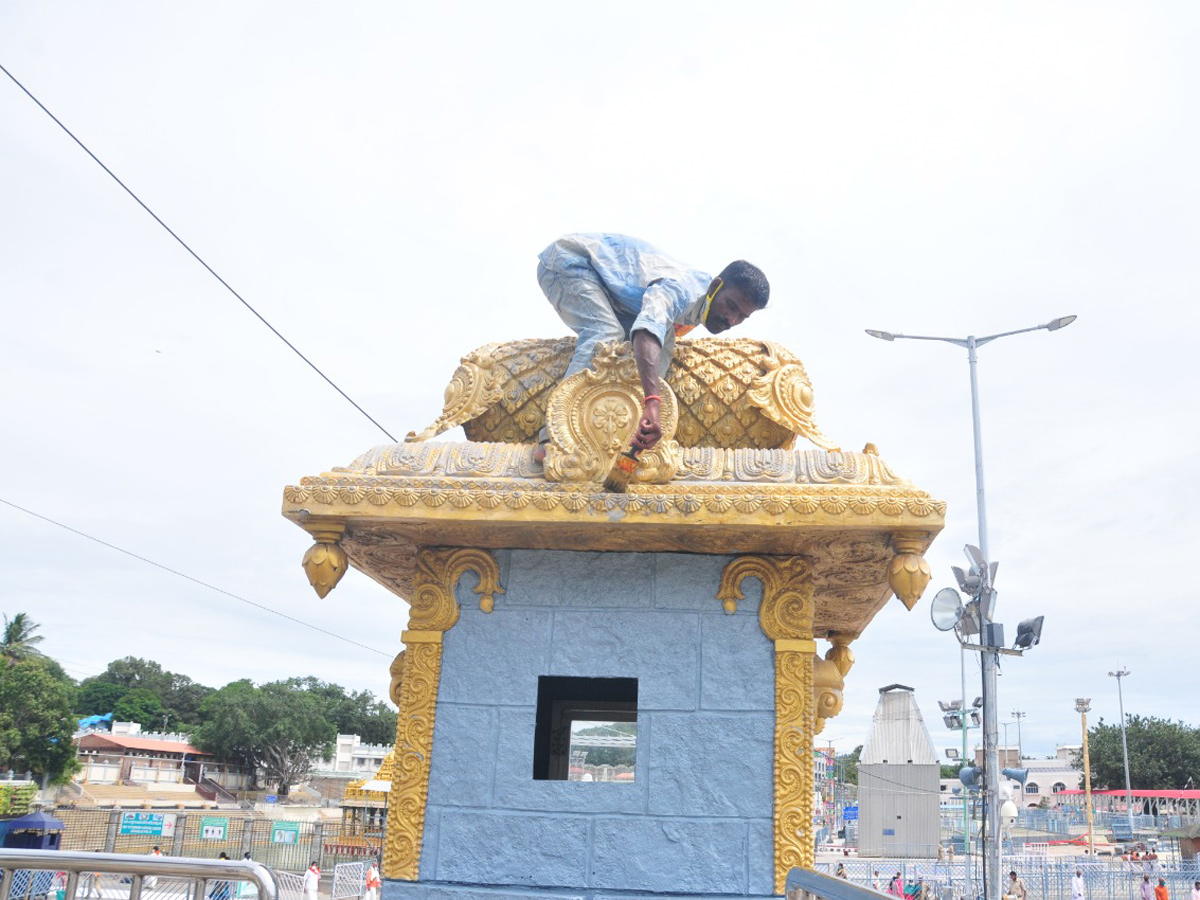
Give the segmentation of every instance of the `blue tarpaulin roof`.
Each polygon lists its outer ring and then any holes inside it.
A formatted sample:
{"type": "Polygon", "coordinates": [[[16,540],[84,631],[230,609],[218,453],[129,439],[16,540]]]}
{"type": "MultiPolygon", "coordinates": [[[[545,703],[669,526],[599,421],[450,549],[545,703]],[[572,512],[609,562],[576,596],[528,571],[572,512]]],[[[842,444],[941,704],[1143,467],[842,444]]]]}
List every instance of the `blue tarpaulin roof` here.
{"type": "Polygon", "coordinates": [[[17,831],[62,831],[65,827],[61,821],[43,812],[35,812],[13,819],[7,820],[2,823],[6,831],[10,832],[17,831]]]}

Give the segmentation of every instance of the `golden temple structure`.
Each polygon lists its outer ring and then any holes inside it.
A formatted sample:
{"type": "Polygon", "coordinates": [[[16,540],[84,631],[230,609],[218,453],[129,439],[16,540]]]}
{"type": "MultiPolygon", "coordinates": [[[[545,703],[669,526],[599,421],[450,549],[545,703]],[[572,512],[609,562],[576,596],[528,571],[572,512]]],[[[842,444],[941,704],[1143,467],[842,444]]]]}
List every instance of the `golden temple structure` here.
{"type": "Polygon", "coordinates": [[[892,595],[911,610],[931,578],[923,553],[943,525],[945,505],[893,472],[870,443],[860,453],[841,449],[816,426],[813,387],[799,359],[775,343],[746,339],[680,340],[662,392],[663,440],[642,459],[627,493],[607,494],[600,488],[615,453],[626,448],[642,408],[641,386],[628,344],[602,345],[591,368],[561,382],[574,339],[520,341],[486,346],[464,357],[447,388],[443,415],[404,443],[374,447],[349,464],[285,487],[283,512],[313,538],[303,565],[318,595],[325,598],[351,565],[405,600],[411,612],[391,681],[400,716],[391,774],[383,868],[389,891],[396,884],[478,884],[638,891],[675,890],[623,867],[635,840],[637,853],[683,828],[688,846],[728,841],[727,818],[745,822],[744,850],[749,876],[722,891],[752,896],[779,895],[790,867],[813,865],[813,736],[841,709],[855,641],[892,595]],[[716,785],[728,795],[710,807],[690,793],[696,759],[685,764],[639,742],[635,784],[573,787],[537,780],[541,693],[552,678],[600,679],[618,673],[637,681],[637,728],[719,727],[723,716],[744,716],[747,745],[727,750],[729,760],[763,759],[758,786],[716,785]],[[470,858],[493,816],[519,833],[532,863],[507,873],[475,865],[470,858]],[[578,856],[539,859],[536,837],[553,816],[565,847],[580,824],[578,856]],[[465,757],[463,747],[486,736],[498,747],[497,759],[465,757]],[[544,465],[533,460],[535,434],[546,423],[551,437],[544,465]],[[535,757],[534,769],[510,766],[525,749],[535,757]],[[661,666],[667,647],[687,677],[661,666]],[[467,441],[435,440],[460,425],[467,441]],[[761,583],[761,599],[746,600],[747,582],[761,583]],[[650,573],[625,585],[623,571],[650,573]],[[732,671],[746,687],[730,690],[732,671]]]}

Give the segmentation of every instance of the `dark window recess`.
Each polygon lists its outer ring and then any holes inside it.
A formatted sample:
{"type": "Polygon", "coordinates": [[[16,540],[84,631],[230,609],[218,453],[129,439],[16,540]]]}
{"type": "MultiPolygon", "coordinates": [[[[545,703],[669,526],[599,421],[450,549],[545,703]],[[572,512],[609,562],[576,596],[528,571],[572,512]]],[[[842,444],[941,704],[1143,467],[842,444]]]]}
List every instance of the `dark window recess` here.
{"type": "Polygon", "coordinates": [[[633,782],[636,756],[637,678],[596,678],[557,676],[539,676],[532,778],[536,780],[559,780],[633,782]]]}

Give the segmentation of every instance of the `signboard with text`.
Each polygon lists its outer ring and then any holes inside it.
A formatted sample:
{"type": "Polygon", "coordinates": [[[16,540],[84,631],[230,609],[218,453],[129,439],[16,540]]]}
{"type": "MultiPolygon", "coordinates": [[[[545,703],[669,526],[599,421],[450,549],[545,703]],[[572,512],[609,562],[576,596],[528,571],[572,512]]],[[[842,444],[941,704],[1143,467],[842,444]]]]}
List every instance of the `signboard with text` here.
{"type": "Polygon", "coordinates": [[[177,816],[173,813],[135,812],[122,812],[119,830],[120,835],[136,835],[166,837],[173,837],[177,816]]]}
{"type": "Polygon", "coordinates": [[[848,806],[843,809],[843,821],[858,821],[858,805],[853,806],[848,806]]]}

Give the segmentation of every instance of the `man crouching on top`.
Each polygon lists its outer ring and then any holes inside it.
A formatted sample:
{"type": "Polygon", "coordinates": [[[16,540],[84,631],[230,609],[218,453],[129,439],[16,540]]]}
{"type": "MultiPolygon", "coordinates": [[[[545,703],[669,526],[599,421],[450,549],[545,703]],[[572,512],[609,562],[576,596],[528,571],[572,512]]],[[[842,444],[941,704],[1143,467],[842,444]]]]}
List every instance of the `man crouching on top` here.
{"type": "MultiPolygon", "coordinates": [[[[661,438],[660,411],[660,382],[673,356],[675,339],[702,324],[713,334],[722,333],[767,305],[770,285],[760,269],[742,259],[731,263],[715,278],[673,258],[638,238],[615,234],[570,234],[559,239],[539,254],[538,279],[540,287],[561,319],[579,336],[564,379],[590,366],[598,342],[631,340],[645,399],[644,409],[632,446],[649,451],[661,438]]],[[[534,457],[539,461],[544,460],[548,431],[542,427],[534,457]]]]}

